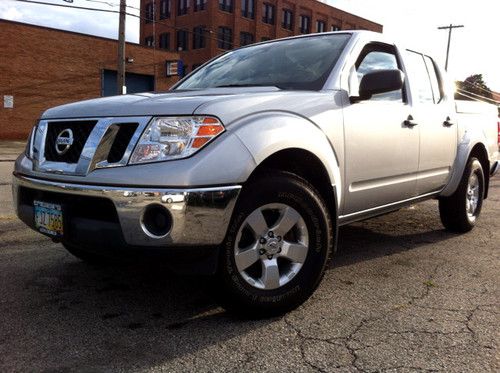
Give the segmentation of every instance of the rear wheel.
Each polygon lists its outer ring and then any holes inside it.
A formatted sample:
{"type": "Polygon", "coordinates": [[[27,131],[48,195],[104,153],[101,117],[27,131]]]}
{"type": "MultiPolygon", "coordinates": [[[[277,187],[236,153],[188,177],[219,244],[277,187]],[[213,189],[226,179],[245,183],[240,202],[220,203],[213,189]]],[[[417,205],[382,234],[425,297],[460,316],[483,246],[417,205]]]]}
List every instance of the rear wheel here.
{"type": "Polygon", "coordinates": [[[327,209],[318,192],[306,181],[292,174],[277,172],[271,175],[266,175],[246,186],[241,194],[233,216],[223,248],[218,275],[217,294],[223,306],[247,317],[256,318],[280,314],[296,307],[305,301],[317,287],[323,275],[333,244],[332,223],[327,209]]]}
{"type": "Polygon", "coordinates": [[[484,195],[485,182],[483,170],[481,164],[477,158],[470,158],[466,167],[459,186],[453,195],[439,199],[439,208],[441,220],[443,224],[448,230],[461,233],[470,231],[474,226],[481,211],[484,195]]]}

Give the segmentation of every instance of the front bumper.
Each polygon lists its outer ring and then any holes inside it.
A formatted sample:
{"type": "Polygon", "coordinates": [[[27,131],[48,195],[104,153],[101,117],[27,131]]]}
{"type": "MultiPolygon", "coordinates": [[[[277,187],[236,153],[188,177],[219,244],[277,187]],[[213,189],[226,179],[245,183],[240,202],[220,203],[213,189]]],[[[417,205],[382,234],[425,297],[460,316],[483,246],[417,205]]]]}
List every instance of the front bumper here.
{"type": "Polygon", "coordinates": [[[125,244],[136,247],[201,246],[218,245],[223,241],[241,186],[237,185],[205,188],[173,189],[105,186],[65,183],[33,178],[16,173],[13,174],[13,195],[17,214],[22,221],[34,229],[33,206],[33,199],[40,199],[63,204],[68,207],[69,219],[72,223],[66,231],[62,241],[100,240],[114,236],[103,234],[108,231],[121,236],[125,244]],[[149,205],[159,205],[168,210],[172,219],[172,225],[169,233],[160,237],[151,235],[144,229],[143,218],[144,212],[149,205]],[[71,207],[76,204],[86,205],[84,209],[71,207]],[[107,204],[112,211],[103,212],[107,204]],[[90,232],[95,232],[95,237],[86,237],[94,235],[90,232]],[[88,230],[82,232],[83,226],[88,230]],[[84,215],[78,213],[84,210],[84,215]],[[91,207],[95,203],[96,209],[91,207]]]}

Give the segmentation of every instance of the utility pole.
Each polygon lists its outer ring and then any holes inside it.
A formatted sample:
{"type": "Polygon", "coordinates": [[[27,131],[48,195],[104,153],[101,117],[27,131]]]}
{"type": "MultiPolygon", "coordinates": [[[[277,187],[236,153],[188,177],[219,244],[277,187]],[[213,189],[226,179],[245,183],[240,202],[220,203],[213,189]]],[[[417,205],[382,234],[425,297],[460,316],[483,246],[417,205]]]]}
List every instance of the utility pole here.
{"type": "Polygon", "coordinates": [[[438,27],[439,30],[446,29],[448,29],[449,30],[447,47],[446,58],[445,69],[447,72],[448,68],[449,55],[451,39],[452,29],[457,28],[462,28],[465,26],[463,25],[455,25],[451,24],[448,26],[444,26],[438,27]]]}
{"type": "Polygon", "coordinates": [[[118,43],[118,56],[117,89],[119,95],[126,94],[125,71],[125,34],[126,12],[126,0],[120,0],[119,28],[118,43]]]}

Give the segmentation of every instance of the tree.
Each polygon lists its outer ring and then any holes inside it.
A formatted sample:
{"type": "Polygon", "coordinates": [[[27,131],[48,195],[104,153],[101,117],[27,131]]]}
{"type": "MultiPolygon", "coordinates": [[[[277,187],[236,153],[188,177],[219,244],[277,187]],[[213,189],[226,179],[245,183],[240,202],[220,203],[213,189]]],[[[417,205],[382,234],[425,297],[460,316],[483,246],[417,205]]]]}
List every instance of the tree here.
{"type": "MultiPolygon", "coordinates": [[[[492,99],[493,95],[491,90],[484,82],[482,74],[475,74],[468,77],[463,81],[456,81],[457,93],[458,99],[473,100],[474,98],[478,99],[487,98],[492,99]],[[466,94],[467,96],[462,95],[466,94]]],[[[488,102],[488,101],[489,100],[482,100],[488,102]]]]}

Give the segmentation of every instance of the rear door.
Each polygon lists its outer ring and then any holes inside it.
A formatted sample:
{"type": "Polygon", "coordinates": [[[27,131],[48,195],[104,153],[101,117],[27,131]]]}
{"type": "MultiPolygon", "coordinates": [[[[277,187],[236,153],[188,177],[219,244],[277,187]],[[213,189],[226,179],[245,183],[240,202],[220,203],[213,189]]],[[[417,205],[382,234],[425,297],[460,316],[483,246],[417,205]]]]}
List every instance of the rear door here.
{"type": "Polygon", "coordinates": [[[445,97],[442,80],[437,66],[430,57],[414,51],[406,51],[405,62],[408,73],[411,78],[409,82],[411,91],[413,105],[417,114],[420,133],[419,165],[417,176],[417,194],[421,195],[437,191],[445,186],[450,174],[457,150],[457,135],[456,114],[452,99],[445,97]]]}
{"type": "MultiPolygon", "coordinates": [[[[415,195],[419,150],[419,127],[406,126],[405,122],[412,113],[404,89],[383,94],[374,95],[371,99],[350,104],[344,108],[345,150],[345,178],[344,182],[345,200],[343,215],[348,215],[411,198],[415,195]]],[[[366,45],[349,72],[349,96],[356,96],[362,76],[371,71],[381,69],[402,69],[399,56],[394,46],[377,42],[366,45]]]]}

